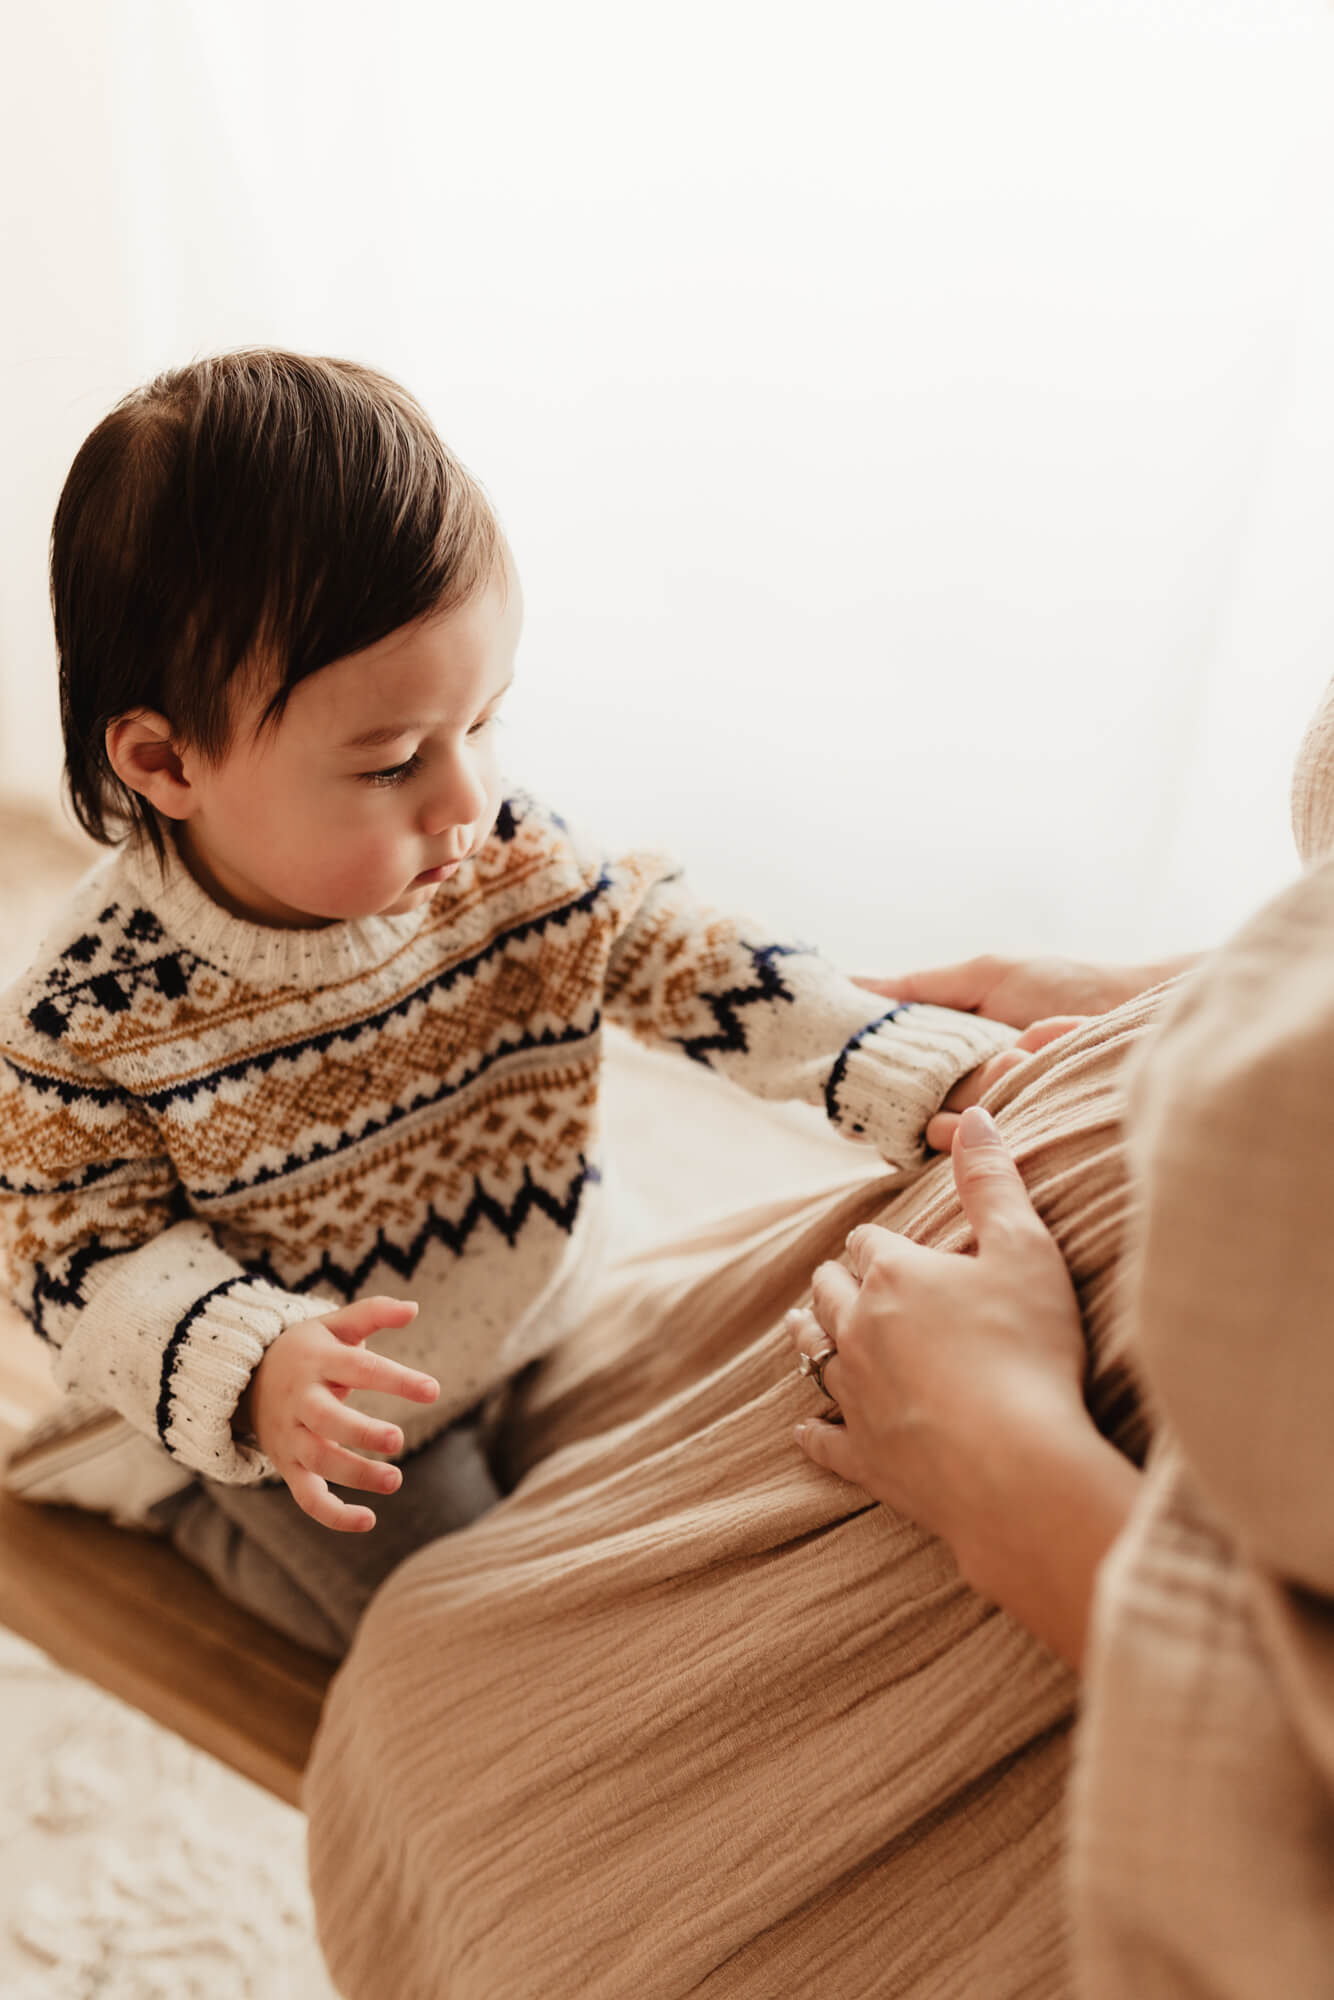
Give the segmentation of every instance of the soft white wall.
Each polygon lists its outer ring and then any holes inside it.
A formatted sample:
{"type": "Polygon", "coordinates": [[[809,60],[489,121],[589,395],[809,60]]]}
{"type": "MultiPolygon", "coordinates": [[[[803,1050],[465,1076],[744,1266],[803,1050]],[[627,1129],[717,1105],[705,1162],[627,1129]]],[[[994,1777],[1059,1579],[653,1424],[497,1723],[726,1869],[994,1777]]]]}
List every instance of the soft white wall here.
{"type": "Polygon", "coordinates": [[[1323,5],[1060,0],[798,7],[689,0],[666,15],[586,0],[449,9],[388,0],[371,15],[343,0],[71,0],[54,18],[30,14],[5,143],[17,314],[9,315],[0,653],[4,778],[49,790],[57,767],[41,560],[50,511],[76,443],[123,387],[186,354],[254,339],[359,355],[403,376],[495,497],[524,573],[529,619],[507,748],[515,771],[610,838],[671,846],[703,887],[884,970],[986,945],[1124,954],[1209,942],[1290,871],[1285,775],[1303,719],[1334,666],[1334,414],[1331,410],[1331,16],[1323,5]]]}

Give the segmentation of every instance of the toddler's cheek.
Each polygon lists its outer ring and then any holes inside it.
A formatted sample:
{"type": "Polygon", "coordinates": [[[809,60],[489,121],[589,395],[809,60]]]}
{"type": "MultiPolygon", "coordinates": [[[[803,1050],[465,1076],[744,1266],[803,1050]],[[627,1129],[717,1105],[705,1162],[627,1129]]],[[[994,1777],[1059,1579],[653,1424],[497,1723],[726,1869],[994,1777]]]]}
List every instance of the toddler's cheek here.
{"type": "MultiPolygon", "coordinates": [[[[400,907],[409,886],[401,871],[378,871],[373,874],[362,872],[354,876],[343,876],[331,898],[331,904],[350,916],[361,917],[381,914],[400,907]]],[[[406,907],[412,907],[410,898],[406,907]]]]}
{"type": "Polygon", "coordinates": [[[402,865],[396,868],[392,857],[362,844],[328,839],[315,828],[294,832],[290,849],[281,862],[286,885],[279,893],[290,906],[333,921],[377,914],[403,892],[402,865]]]}

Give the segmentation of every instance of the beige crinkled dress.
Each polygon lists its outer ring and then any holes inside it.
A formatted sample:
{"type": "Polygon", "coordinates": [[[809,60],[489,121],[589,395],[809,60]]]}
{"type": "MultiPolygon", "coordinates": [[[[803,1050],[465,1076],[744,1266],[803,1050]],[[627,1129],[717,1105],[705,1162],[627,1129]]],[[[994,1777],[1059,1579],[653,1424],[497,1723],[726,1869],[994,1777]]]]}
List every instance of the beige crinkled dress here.
{"type": "MultiPolygon", "coordinates": [[[[375,1600],[331,1693],[307,1777],[311,1873],[322,1946],[345,2000],[774,2000],[825,1993],[833,2000],[1043,2000],[1084,1987],[1100,1996],[1225,1995],[1242,2000],[1334,1991],[1328,1980],[1334,1647],[1325,1592],[1334,1592],[1334,1342],[1330,1341],[1334,1227],[1299,1207],[1313,1284],[1279,1308],[1294,1236],[1222,1231],[1214,1204],[1255,1216],[1283,1206],[1294,1170],[1320,1192],[1321,1129],[1334,1148],[1334,863],[1292,894],[1328,898],[1328,925],[1265,933],[1261,961],[1327,937],[1324,1072],[1304,1044],[1288,1052],[1312,1085],[1294,1158],[1284,1136],[1303,1096],[1265,1112],[1269,1073],[1237,1076],[1208,1069],[1228,1115],[1154,1125],[1154,1103],[1190,1097],[1187,1063],[1229,1045],[1228,979],[1240,976],[1257,1015],[1286,977],[1220,953],[1200,994],[1144,1073],[1138,1126],[1149,1185],[1178,1181],[1167,1240],[1151,1231],[1134,1286],[1154,1329],[1148,1360],[1178,1437],[1157,1447],[1142,1506],[1099,1595],[1091,1710],[1078,1771],[1072,1940],[1064,1856],[1075,1682],[1033,1639],[964,1586],[941,1545],[806,1461],[791,1442],[791,1424],[812,1406],[779,1322],[854,1223],[872,1218],[943,1249],[968,1240],[947,1162],[734,1218],[624,1265],[581,1334],[527,1381],[509,1433],[517,1488],[492,1514],[404,1564],[375,1600]],[[1263,1337],[1250,1336],[1249,1251],[1215,1258],[1212,1242],[1253,1246],[1264,1276],[1263,1337]],[[1243,1328],[1201,1427],[1189,1415],[1195,1391],[1233,1350],[1208,1330],[1243,1328]],[[1182,1458],[1198,1435],[1215,1447],[1207,1512],[1182,1458]],[[1245,1563],[1235,1552],[1257,1490],[1273,1505],[1245,1563]],[[1217,1153],[1204,1176],[1172,1149],[1177,1131],[1217,1153]],[[1178,1226],[1191,1310],[1177,1323],[1178,1226]],[[1216,1461],[1257,1466],[1251,1480],[1218,1481],[1216,1461]],[[1268,1411],[1264,1464],[1253,1453],[1256,1410],[1268,1411]],[[1267,1984],[1259,1969],[1292,1963],[1295,1981],[1267,1984]],[[1203,1294],[1227,1281],[1222,1320],[1203,1294]],[[1232,1826],[1232,1801],[1260,1820],[1232,1826]]],[[[1089,1024],[988,1099],[1075,1277],[1089,1334],[1091,1405],[1104,1428],[1138,1458],[1150,1433],[1127,1363],[1125,1229],[1129,1200],[1121,1132],[1126,1062],[1164,1004],[1165,989],[1089,1024]]],[[[1317,846],[1329,745],[1312,732],[1299,828],[1317,846]]]]}

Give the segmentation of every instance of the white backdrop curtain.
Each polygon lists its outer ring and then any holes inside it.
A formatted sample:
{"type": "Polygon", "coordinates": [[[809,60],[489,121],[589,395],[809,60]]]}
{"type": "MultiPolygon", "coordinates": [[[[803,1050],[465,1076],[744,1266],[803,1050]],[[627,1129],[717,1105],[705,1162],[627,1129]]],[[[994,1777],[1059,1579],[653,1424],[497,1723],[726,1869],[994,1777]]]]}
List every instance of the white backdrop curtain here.
{"type": "Polygon", "coordinates": [[[1285,783],[1302,722],[1334,667],[1334,20],[1325,4],[955,0],[929,11],[908,0],[686,0],[655,10],[604,0],[431,0],[66,0],[14,17],[4,64],[3,541],[0,545],[0,783],[54,797],[60,767],[44,567],[51,512],[72,451],[118,394],[163,366],[224,346],[264,341],[365,359],[405,379],[494,497],[523,574],[529,616],[505,752],[514,775],[605,836],[675,850],[702,889],[882,971],[985,947],[1127,955],[1210,943],[1292,871],[1285,783]]]}

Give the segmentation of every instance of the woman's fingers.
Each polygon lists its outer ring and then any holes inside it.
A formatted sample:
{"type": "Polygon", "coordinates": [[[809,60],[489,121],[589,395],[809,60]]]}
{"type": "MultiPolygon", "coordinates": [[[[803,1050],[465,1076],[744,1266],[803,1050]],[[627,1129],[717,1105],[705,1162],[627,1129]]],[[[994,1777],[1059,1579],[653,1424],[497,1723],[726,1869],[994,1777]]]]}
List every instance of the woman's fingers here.
{"type": "Polygon", "coordinates": [[[1044,1229],[1017,1168],[990,1113],[975,1105],[962,1112],[952,1151],[954,1177],[964,1211],[973,1230],[980,1254],[1003,1235],[1011,1243],[1016,1230],[1044,1229]]]}
{"type": "Polygon", "coordinates": [[[795,1350],[799,1353],[817,1352],[821,1341],[821,1331],[813,1313],[807,1308],[793,1308],[785,1314],[784,1327],[795,1350]]]}
{"type": "Polygon", "coordinates": [[[855,1468],[856,1450],[847,1430],[841,1424],[813,1418],[796,1425],[794,1435],[797,1443],[812,1461],[854,1484],[858,1484],[855,1468]]]}
{"type": "Polygon", "coordinates": [[[857,986],[885,998],[919,1003],[925,999],[924,993],[919,989],[921,978],[930,981],[930,973],[923,975],[905,975],[899,978],[889,977],[855,976],[852,981],[857,986]]]}
{"type": "Polygon", "coordinates": [[[892,1258],[898,1250],[904,1247],[907,1240],[878,1224],[869,1223],[856,1226],[846,1237],[845,1249],[851,1274],[858,1285],[865,1282],[874,1264],[892,1258]]]}
{"type": "Polygon", "coordinates": [[[986,1011],[984,1003],[1005,969],[1003,962],[991,956],[982,956],[943,967],[932,968],[894,978],[859,976],[853,983],[886,997],[950,1008],[960,1011],[986,1011]]]}
{"type": "Polygon", "coordinates": [[[872,1223],[852,1229],[846,1239],[848,1269],[827,1263],[816,1272],[811,1312],[793,1317],[799,1347],[829,1334],[838,1348],[824,1366],[825,1381],[842,1421],[840,1431],[831,1408],[813,1408],[797,1428],[796,1441],[812,1460],[946,1539],[966,1568],[975,1561],[986,1576],[1005,1551],[1010,1513],[1023,1517],[1029,1459],[1051,1424],[1087,1425],[1081,1394],[1085,1355],[1077,1298],[1060,1252],[1038,1217],[992,1117],[974,1104],[960,1114],[952,1161],[959,1194],[978,1246],[976,1257],[926,1248],[872,1223]]]}
{"type": "Polygon", "coordinates": [[[841,1264],[827,1261],[817,1267],[812,1280],[812,1312],[820,1328],[837,1346],[840,1325],[855,1304],[859,1288],[857,1279],[841,1264]]]}
{"type": "Polygon", "coordinates": [[[841,1367],[836,1345],[810,1308],[794,1308],[786,1316],[785,1323],[794,1347],[799,1354],[814,1356],[824,1353],[831,1354],[822,1369],[822,1378],[829,1401],[836,1404],[838,1400],[836,1377],[841,1367]]]}

